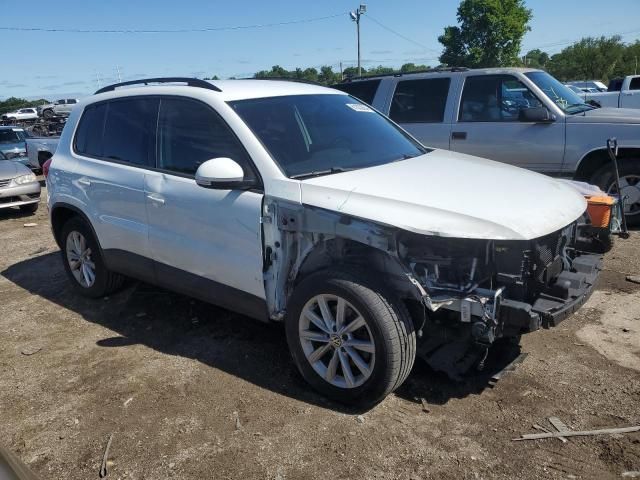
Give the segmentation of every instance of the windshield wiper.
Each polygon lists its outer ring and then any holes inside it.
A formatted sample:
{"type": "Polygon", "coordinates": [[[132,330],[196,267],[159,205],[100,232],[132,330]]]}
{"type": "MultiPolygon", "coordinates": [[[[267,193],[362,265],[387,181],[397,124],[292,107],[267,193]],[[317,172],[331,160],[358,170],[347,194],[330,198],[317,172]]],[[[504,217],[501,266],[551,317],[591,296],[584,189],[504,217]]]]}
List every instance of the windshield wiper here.
{"type": "Polygon", "coordinates": [[[353,167],[346,168],[344,167],[333,167],[329,169],[309,172],[293,175],[290,176],[291,179],[303,179],[316,177],[338,173],[341,173],[357,169],[353,167]]]}

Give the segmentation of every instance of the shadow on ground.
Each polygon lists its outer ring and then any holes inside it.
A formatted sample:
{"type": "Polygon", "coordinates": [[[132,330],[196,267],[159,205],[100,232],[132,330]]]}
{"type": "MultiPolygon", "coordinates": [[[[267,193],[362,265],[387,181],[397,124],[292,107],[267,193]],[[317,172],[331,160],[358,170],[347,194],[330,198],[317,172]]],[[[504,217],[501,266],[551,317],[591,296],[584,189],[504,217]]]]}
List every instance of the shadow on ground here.
{"type": "MultiPolygon", "coordinates": [[[[58,252],[52,252],[16,263],[2,272],[3,276],[17,285],[62,307],[76,312],[89,322],[100,324],[118,334],[101,340],[96,343],[103,348],[119,348],[137,344],[141,344],[167,354],[191,358],[272,391],[316,405],[346,413],[358,413],[357,411],[326,400],[311,390],[298,373],[290,358],[282,325],[264,324],[206,303],[141,283],[131,282],[124,290],[104,299],[86,299],[74,292],[67,278],[58,252]]],[[[432,404],[445,404],[452,398],[459,398],[482,392],[488,385],[489,378],[515,358],[515,355],[500,355],[488,359],[486,370],[463,383],[455,383],[418,360],[410,377],[396,393],[401,397],[419,403],[421,398],[432,404]]]]}

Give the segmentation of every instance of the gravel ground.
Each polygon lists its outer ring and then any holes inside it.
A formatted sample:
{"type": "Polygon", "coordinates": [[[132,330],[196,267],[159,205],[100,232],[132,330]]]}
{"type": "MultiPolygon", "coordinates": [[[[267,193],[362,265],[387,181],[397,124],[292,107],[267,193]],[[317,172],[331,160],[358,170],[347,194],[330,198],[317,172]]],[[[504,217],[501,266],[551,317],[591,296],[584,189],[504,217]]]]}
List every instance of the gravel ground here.
{"type": "Polygon", "coordinates": [[[618,244],[608,256],[599,289],[579,312],[554,329],[524,336],[521,349],[529,354],[522,364],[491,389],[483,378],[455,385],[419,362],[403,387],[371,411],[352,411],[326,401],[308,389],[290,360],[282,327],[261,324],[230,312],[146,285],[133,283],[113,297],[91,301],[74,295],[65,276],[57,246],[51,236],[44,202],[35,216],[0,211],[0,395],[0,441],[45,479],[96,479],[107,440],[112,433],[109,479],[140,479],[265,478],[269,479],[373,478],[380,479],[571,478],[598,479],[621,478],[623,472],[640,470],[640,433],[613,436],[573,437],[566,444],[554,439],[513,443],[520,434],[536,432],[533,423],[551,429],[546,417],[557,416],[573,430],[640,425],[640,286],[624,280],[627,274],[640,274],[640,231],[618,244]],[[421,397],[429,404],[424,412],[421,397]]]}

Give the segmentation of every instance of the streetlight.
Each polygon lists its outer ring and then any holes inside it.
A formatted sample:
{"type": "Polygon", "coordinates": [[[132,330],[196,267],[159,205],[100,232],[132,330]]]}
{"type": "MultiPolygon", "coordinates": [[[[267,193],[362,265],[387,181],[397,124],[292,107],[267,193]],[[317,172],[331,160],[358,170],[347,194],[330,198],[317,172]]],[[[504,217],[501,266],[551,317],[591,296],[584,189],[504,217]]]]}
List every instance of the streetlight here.
{"type": "Polygon", "coordinates": [[[360,4],[357,10],[349,12],[350,17],[352,21],[356,22],[357,32],[357,52],[358,72],[358,76],[361,76],[361,65],[360,42],[360,18],[362,14],[366,13],[366,4],[360,4]]]}

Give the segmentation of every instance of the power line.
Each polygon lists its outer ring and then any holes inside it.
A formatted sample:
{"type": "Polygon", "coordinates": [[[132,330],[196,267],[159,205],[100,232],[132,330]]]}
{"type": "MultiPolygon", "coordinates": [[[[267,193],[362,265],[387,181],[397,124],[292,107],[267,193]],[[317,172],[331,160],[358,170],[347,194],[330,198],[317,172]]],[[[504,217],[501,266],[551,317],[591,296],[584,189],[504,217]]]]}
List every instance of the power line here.
{"type": "Polygon", "coordinates": [[[325,16],[271,23],[246,25],[219,27],[210,27],[179,29],[81,29],[67,28],[45,27],[0,27],[0,31],[42,32],[55,33],[75,33],[130,34],[181,33],[213,32],[222,31],[227,31],[265,28],[315,22],[344,16],[349,12],[343,12],[325,16]]]}
{"type": "Polygon", "coordinates": [[[385,25],[373,17],[369,14],[364,18],[366,18],[372,21],[384,29],[405,40],[420,47],[425,50],[434,51],[438,51],[430,48],[396,31],[385,25]]]}

